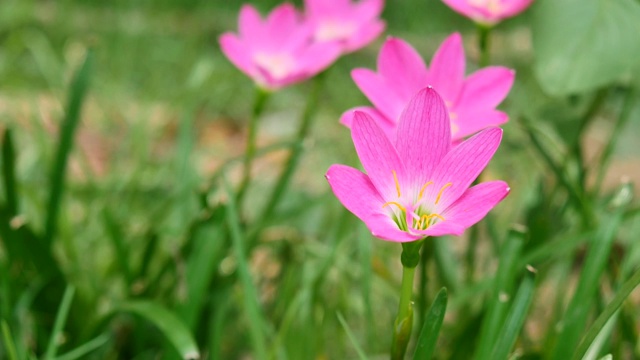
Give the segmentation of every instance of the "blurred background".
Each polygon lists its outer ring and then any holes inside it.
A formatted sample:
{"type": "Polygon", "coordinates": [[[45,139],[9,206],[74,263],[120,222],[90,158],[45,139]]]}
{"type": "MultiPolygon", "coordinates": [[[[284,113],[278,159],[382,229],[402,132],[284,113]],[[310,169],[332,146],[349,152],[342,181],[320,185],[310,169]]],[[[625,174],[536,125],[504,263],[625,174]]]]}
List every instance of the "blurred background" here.
{"type": "MultiPolygon", "coordinates": [[[[335,162],[359,167],[348,130],[337,122],[343,111],[369,102],[351,80],[349,72],[356,67],[373,68],[384,36],[361,51],[341,57],[326,73],[311,136],[304,142],[305,154],[281,205],[271,219],[255,219],[287,156],[286,142],[293,136],[311,85],[295,85],[274,93],[260,121],[259,146],[269,148],[253,167],[256,176],[238,225],[249,234],[251,222],[264,222],[255,245],[240,260],[225,221],[228,197],[219,175],[237,185],[255,85],[221,54],[216,38],[224,31],[236,31],[240,0],[64,0],[60,1],[4,0],[0,4],[0,128],[4,133],[2,171],[12,164],[16,184],[3,183],[0,310],[4,341],[0,358],[10,358],[12,342],[18,359],[47,358],[52,345],[60,355],[84,349],[65,358],[148,359],[188,357],[193,336],[203,359],[356,359],[358,343],[374,358],[386,358],[400,281],[399,245],[373,239],[363,225],[336,201],[324,179],[325,170],[335,162]],[[91,50],[93,57],[79,123],[69,155],[64,185],[55,183],[57,156],[72,95],[72,79],[91,50]],[[70,306],[63,329],[53,329],[67,293],[70,306]],[[267,356],[256,353],[255,338],[264,338],[267,356]],[[253,289],[241,280],[245,268],[252,277],[253,289]],[[9,131],[14,151],[6,150],[9,131]]],[[[632,183],[640,179],[637,139],[640,111],[631,75],[623,74],[578,91],[550,92],[541,85],[544,71],[534,72],[537,59],[532,31],[544,18],[537,2],[522,15],[499,24],[492,34],[491,63],[516,69],[516,83],[500,109],[511,115],[502,145],[482,178],[507,180],[513,191],[480,228],[479,242],[470,248],[467,236],[438,238],[426,245],[432,259],[422,273],[417,302],[423,309],[441,286],[449,288],[449,304],[437,359],[470,359],[491,297],[492,282],[510,229],[515,223],[527,227],[512,280],[515,285],[526,262],[539,270],[533,302],[517,343],[522,358],[542,359],[555,340],[555,330],[576,283],[589,241],[603,224],[616,223],[611,254],[594,307],[602,310],[623,280],[635,269],[640,252],[637,240],[637,201],[619,211],[608,205],[624,179],[632,183]],[[593,224],[580,216],[585,202],[597,219],[593,224]],[[579,200],[566,182],[576,178],[579,200]],[[549,164],[562,165],[563,178],[549,164]],[[535,146],[531,132],[537,135],[542,151],[535,146]],[[606,162],[601,161],[604,151],[612,153],[606,162]]],[[[443,39],[454,31],[462,32],[467,56],[467,75],[478,68],[477,33],[472,23],[435,0],[388,0],[383,14],[388,34],[408,40],[428,62],[443,39]]],[[[636,358],[640,295],[636,292],[627,303],[604,348],[624,359],[636,358]]],[[[265,14],[281,2],[274,0],[249,1],[265,14]]]]}

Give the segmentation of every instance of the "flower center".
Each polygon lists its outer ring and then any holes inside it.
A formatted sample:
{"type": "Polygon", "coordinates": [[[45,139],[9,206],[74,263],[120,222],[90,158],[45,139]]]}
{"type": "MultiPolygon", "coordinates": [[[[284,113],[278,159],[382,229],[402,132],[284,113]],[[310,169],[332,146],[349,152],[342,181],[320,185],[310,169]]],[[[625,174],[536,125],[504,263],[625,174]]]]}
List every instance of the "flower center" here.
{"type": "Polygon", "coordinates": [[[315,39],[318,41],[325,41],[344,40],[348,38],[355,32],[356,28],[355,24],[351,22],[331,20],[325,20],[320,23],[315,33],[315,39]]]}
{"type": "Polygon", "coordinates": [[[265,70],[274,78],[281,79],[285,77],[290,73],[294,66],[294,62],[291,56],[284,54],[271,54],[259,53],[254,56],[254,61],[257,65],[265,70]]]}
{"type": "MultiPolygon", "coordinates": [[[[436,212],[432,212],[422,205],[424,193],[428,186],[433,185],[433,181],[426,182],[420,189],[416,200],[407,204],[403,205],[401,199],[401,191],[397,176],[396,171],[392,170],[394,180],[398,198],[397,201],[388,201],[383,204],[381,208],[389,208],[391,212],[390,215],[399,228],[404,231],[419,230],[424,231],[439,221],[445,221],[445,218],[436,212]]],[[[438,193],[434,202],[434,206],[439,203],[444,192],[449,187],[453,184],[449,182],[442,186],[438,193]]]]}

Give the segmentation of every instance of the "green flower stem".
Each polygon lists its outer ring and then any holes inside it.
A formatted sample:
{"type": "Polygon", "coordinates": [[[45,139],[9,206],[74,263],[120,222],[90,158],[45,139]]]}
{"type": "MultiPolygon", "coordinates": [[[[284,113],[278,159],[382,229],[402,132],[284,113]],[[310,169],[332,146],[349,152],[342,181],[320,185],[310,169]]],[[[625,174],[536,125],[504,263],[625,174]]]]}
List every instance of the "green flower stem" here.
{"type": "Polygon", "coordinates": [[[251,179],[251,170],[256,151],[256,142],[258,127],[258,121],[264,109],[270,94],[269,92],[257,86],[254,104],[249,122],[248,136],[246,146],[243,168],[243,175],[241,183],[237,193],[236,201],[241,208],[242,199],[243,199],[249,186],[251,179]]]}
{"type": "Polygon", "coordinates": [[[423,240],[402,244],[403,250],[401,257],[401,261],[403,265],[403,271],[398,314],[394,323],[392,344],[391,345],[391,360],[403,360],[411,336],[413,321],[413,305],[411,300],[413,293],[413,285],[416,267],[420,261],[420,250],[423,240]]]}
{"type": "MultiPolygon", "coordinates": [[[[323,83],[323,72],[313,79],[313,86],[303,113],[301,122],[296,135],[296,140],[286,165],[277,182],[266,205],[260,218],[260,221],[268,221],[281,200],[290,181],[297,167],[304,149],[304,141],[307,137],[312,125],[312,121],[316,112],[319,97],[323,83]]],[[[264,224],[259,224],[260,228],[264,224]]]]}
{"type": "Polygon", "coordinates": [[[478,33],[478,37],[480,54],[479,65],[481,67],[485,67],[489,65],[490,61],[490,39],[491,27],[487,25],[479,24],[477,25],[478,33]]]}

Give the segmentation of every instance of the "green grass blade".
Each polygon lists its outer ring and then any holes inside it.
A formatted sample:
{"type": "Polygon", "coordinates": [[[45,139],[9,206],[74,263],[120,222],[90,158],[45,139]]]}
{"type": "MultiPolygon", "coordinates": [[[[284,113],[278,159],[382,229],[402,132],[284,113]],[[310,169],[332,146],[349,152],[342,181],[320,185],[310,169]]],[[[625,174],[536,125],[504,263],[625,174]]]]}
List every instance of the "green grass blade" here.
{"type": "Polygon", "coordinates": [[[174,347],[183,359],[198,359],[200,355],[197,345],[190,331],[184,323],[175,314],[159,304],[151,301],[143,300],[126,302],[116,307],[116,311],[130,312],[138,315],[155,325],[174,347]]]}
{"type": "Polygon", "coordinates": [[[6,206],[11,216],[15,216],[18,210],[18,206],[15,173],[15,150],[12,137],[13,138],[11,129],[7,128],[4,133],[2,145],[2,176],[5,188],[6,206]]]}
{"type": "Polygon", "coordinates": [[[597,360],[598,356],[605,347],[610,341],[611,335],[615,325],[618,319],[619,312],[616,312],[605,324],[601,329],[597,335],[593,340],[581,360],[597,360]]]}
{"type": "Polygon", "coordinates": [[[59,340],[68,316],[72,300],[75,292],[75,288],[69,284],[65,290],[64,294],[55,319],[53,331],[50,335],[49,341],[44,358],[46,360],[51,360],[55,358],[59,340]]]}
{"type": "Polygon", "coordinates": [[[206,303],[209,294],[208,291],[212,279],[215,274],[225,250],[224,232],[221,224],[213,224],[208,223],[200,226],[195,230],[193,250],[189,254],[186,264],[185,278],[187,294],[186,301],[179,308],[178,312],[189,327],[192,328],[197,324],[198,317],[206,303]]]}
{"type": "Polygon", "coordinates": [[[503,297],[512,295],[513,283],[517,267],[517,263],[524,241],[525,232],[513,228],[510,232],[501,254],[498,268],[493,285],[493,291],[487,307],[486,313],[483,319],[475,358],[478,360],[489,360],[493,346],[497,339],[498,332],[503,324],[510,302],[503,297]]]}
{"type": "MultiPolygon", "coordinates": [[[[596,290],[600,283],[599,279],[604,269],[616,235],[623,219],[623,206],[617,206],[611,215],[604,218],[597,234],[592,240],[585,260],[583,269],[575,292],[561,321],[562,325],[551,359],[562,360],[570,359],[578,345],[581,335],[585,328],[586,323],[596,290]]],[[[619,193],[624,195],[629,190],[624,186],[619,193]]]]}
{"type": "Polygon", "coordinates": [[[437,294],[426,316],[424,324],[421,331],[413,358],[415,360],[426,360],[431,359],[436,345],[441,326],[443,322],[446,310],[448,297],[446,288],[442,288],[437,294]]]}
{"type": "Polygon", "coordinates": [[[267,354],[266,343],[264,331],[264,321],[258,301],[258,294],[250,275],[249,268],[245,254],[245,246],[246,238],[241,229],[236,206],[234,194],[224,175],[222,178],[228,197],[226,218],[230,231],[234,253],[236,257],[240,279],[244,290],[244,305],[248,318],[251,337],[257,359],[267,359],[267,354]]]}
{"type": "Polygon", "coordinates": [[[108,236],[112,243],[116,254],[116,260],[119,266],[121,274],[123,275],[127,286],[127,294],[130,290],[134,280],[129,263],[130,256],[129,255],[129,249],[123,241],[124,235],[120,226],[115,220],[108,209],[106,207],[102,213],[103,222],[108,236]]]}
{"type": "Polygon", "coordinates": [[[582,339],[574,354],[573,359],[581,359],[587,351],[591,344],[601,331],[609,320],[609,319],[613,317],[633,290],[637,288],[640,283],[640,269],[638,269],[621,287],[611,301],[590,327],[582,339]]]}
{"type": "Polygon", "coordinates": [[[496,339],[495,347],[493,349],[490,359],[495,360],[500,360],[507,359],[509,353],[513,347],[524,323],[530,305],[533,299],[535,287],[535,274],[528,270],[516,294],[512,305],[501,330],[496,339]]]}
{"type": "Polygon", "coordinates": [[[76,73],[72,82],[69,97],[69,102],[66,108],[66,114],[60,127],[58,147],[56,152],[55,159],[51,174],[50,183],[50,190],[43,241],[45,245],[49,247],[55,236],[57,229],[58,214],[60,210],[60,205],[64,189],[65,175],[69,155],[71,151],[74,139],[74,135],[80,120],[82,104],[89,85],[89,81],[92,65],[93,54],[89,51],[82,66],[76,73]]]}
{"type": "Polygon", "coordinates": [[[358,343],[353,333],[345,320],[342,315],[338,312],[336,315],[337,315],[338,320],[343,328],[355,350],[360,360],[367,360],[368,358],[363,350],[358,343]]]}
{"type": "Polygon", "coordinates": [[[9,360],[18,360],[16,348],[10,329],[6,321],[3,318],[1,323],[2,327],[3,340],[5,345],[6,352],[8,356],[9,360]]]}
{"type": "Polygon", "coordinates": [[[82,358],[86,355],[97,349],[105,344],[109,341],[110,337],[109,335],[105,333],[91,340],[64,354],[57,357],[56,360],[74,360],[82,358]]]}

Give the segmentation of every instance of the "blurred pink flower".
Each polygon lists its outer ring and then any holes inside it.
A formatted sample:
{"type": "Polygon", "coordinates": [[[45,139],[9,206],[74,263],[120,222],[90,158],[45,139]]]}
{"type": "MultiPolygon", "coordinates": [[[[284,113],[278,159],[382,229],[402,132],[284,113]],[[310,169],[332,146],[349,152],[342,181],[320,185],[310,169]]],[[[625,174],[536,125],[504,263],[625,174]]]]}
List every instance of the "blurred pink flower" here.
{"type": "Polygon", "coordinates": [[[219,41],[223,52],[232,63],[262,87],[273,90],[305,80],[315,75],[326,68],[337,59],[341,51],[341,46],[336,42],[326,42],[320,43],[312,42],[312,27],[303,20],[292,4],[283,4],[275,8],[264,21],[255,8],[250,5],[244,5],[240,11],[239,20],[239,34],[227,32],[220,37],[219,41]]]}
{"type": "Polygon", "coordinates": [[[351,135],[358,155],[366,173],[344,165],[332,165],[327,172],[326,177],[334,193],[344,206],[364,222],[375,237],[396,242],[414,241],[428,236],[459,235],[466,229],[479,221],[509,193],[509,187],[504,181],[490,181],[468,188],[489,162],[500,144],[503,130],[495,127],[489,128],[452,148],[449,118],[444,102],[432,88],[425,88],[412,98],[400,116],[396,140],[391,140],[372,118],[363,112],[354,112],[351,135]]]}
{"type": "Polygon", "coordinates": [[[393,139],[400,114],[413,95],[423,87],[430,85],[442,96],[448,109],[453,140],[457,141],[486,127],[499,125],[508,121],[508,115],[494,109],[507,95],[513,83],[515,74],[513,70],[504,67],[494,66],[483,68],[465,78],[465,56],[460,34],[454,33],[443,42],[435,54],[428,69],[420,55],[406,42],[397,38],[388,38],[380,51],[377,64],[378,72],[367,69],[354,69],[351,74],[356,84],[369,100],[373,103],[374,107],[361,107],[349,110],[343,114],[340,122],[351,128],[354,109],[363,111],[375,119],[380,127],[393,139]]]}
{"type": "Polygon", "coordinates": [[[319,42],[334,41],[340,41],[344,51],[349,52],[357,50],[365,46],[379,36],[385,28],[385,22],[379,19],[384,4],[384,0],[362,0],[354,3],[350,0],[305,0],[306,15],[314,30],[314,39],[319,42]]]}
{"type": "Polygon", "coordinates": [[[532,0],[444,0],[442,1],[455,11],[473,20],[478,23],[486,25],[492,25],[499,22],[504,19],[514,16],[523,11],[534,1],[532,0]]]}

